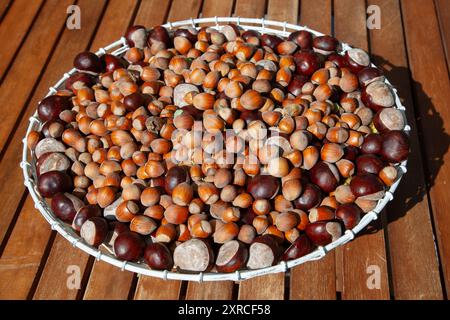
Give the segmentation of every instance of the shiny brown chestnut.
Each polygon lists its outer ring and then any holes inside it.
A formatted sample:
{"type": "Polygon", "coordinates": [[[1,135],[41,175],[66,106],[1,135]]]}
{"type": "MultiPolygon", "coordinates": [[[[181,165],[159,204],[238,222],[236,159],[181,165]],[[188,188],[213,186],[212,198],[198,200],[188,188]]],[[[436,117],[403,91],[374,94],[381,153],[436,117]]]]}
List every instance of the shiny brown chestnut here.
{"type": "Polygon", "coordinates": [[[110,54],[106,54],[100,58],[102,59],[106,72],[113,72],[117,69],[124,68],[125,66],[125,61],[122,59],[116,56],[110,54]]]}
{"type": "Polygon", "coordinates": [[[350,203],[348,204],[343,204],[338,207],[335,214],[337,219],[341,220],[343,223],[346,229],[351,229],[355,227],[359,222],[363,213],[363,211],[356,204],[350,203]]]}
{"type": "Polygon", "coordinates": [[[148,103],[150,98],[148,95],[137,92],[131,94],[124,97],[123,102],[124,107],[129,111],[133,111],[137,109],[142,106],[146,107],[148,103]]]}
{"type": "Polygon", "coordinates": [[[214,255],[211,247],[209,243],[201,239],[191,239],[184,242],[176,247],[173,254],[174,265],[182,270],[196,272],[202,272],[206,271],[211,268],[214,260],[214,255]]]}
{"type": "Polygon", "coordinates": [[[395,108],[383,108],[376,113],[373,119],[373,123],[375,127],[380,133],[384,133],[388,131],[397,130],[403,130],[405,126],[405,119],[401,111],[395,108]]]}
{"type": "Polygon", "coordinates": [[[313,38],[311,33],[305,30],[299,30],[293,32],[289,35],[288,40],[291,41],[295,42],[302,50],[308,50],[312,48],[313,38]]]}
{"type": "Polygon", "coordinates": [[[350,183],[351,192],[358,198],[362,197],[366,200],[371,200],[375,201],[381,199],[384,195],[385,191],[385,187],[382,181],[376,176],[372,174],[363,174],[361,175],[357,175],[353,177],[350,183]]]}
{"type": "Polygon", "coordinates": [[[52,211],[54,212],[56,216],[65,222],[72,223],[73,220],[77,212],[80,208],[84,206],[84,203],[78,198],[71,194],[67,193],[62,193],[62,192],[54,195],[52,199],[51,206],[52,211]]]}
{"type": "Polygon", "coordinates": [[[346,59],[341,55],[337,53],[330,53],[332,54],[328,55],[327,60],[331,62],[339,68],[343,68],[348,67],[348,65],[346,59]]]}
{"type": "Polygon", "coordinates": [[[373,174],[378,175],[379,172],[383,169],[385,165],[384,163],[377,155],[373,154],[364,154],[359,156],[356,160],[357,175],[358,174],[373,174]]]}
{"type": "Polygon", "coordinates": [[[347,61],[347,63],[351,71],[355,74],[356,74],[366,67],[370,66],[370,58],[368,54],[363,50],[358,48],[352,48],[348,50],[347,50],[345,54],[345,57],[347,61]]]}
{"type": "Polygon", "coordinates": [[[313,246],[309,238],[305,235],[300,235],[285,251],[283,254],[281,260],[286,261],[297,259],[308,254],[313,251],[313,246]]]}
{"type": "Polygon", "coordinates": [[[317,70],[321,67],[322,64],[319,58],[315,53],[298,51],[293,57],[294,57],[294,61],[296,65],[296,73],[300,75],[310,76],[311,75],[317,70]]]}
{"type": "Polygon", "coordinates": [[[129,47],[134,47],[138,48],[142,50],[145,48],[147,40],[147,32],[144,26],[140,25],[135,25],[128,28],[125,35],[126,40],[129,47]]]}
{"type": "Polygon", "coordinates": [[[287,88],[289,92],[295,96],[297,96],[301,95],[303,86],[308,82],[308,77],[304,75],[295,74],[292,78],[287,88]]]}
{"type": "Polygon", "coordinates": [[[158,270],[171,270],[173,266],[173,258],[171,253],[169,249],[164,244],[160,243],[151,243],[145,248],[144,255],[144,260],[151,269],[158,270]]]}
{"type": "Polygon", "coordinates": [[[54,95],[52,95],[45,98],[39,103],[38,108],[38,115],[41,120],[45,122],[48,121],[55,121],[59,119],[59,116],[62,111],[67,110],[72,108],[72,104],[68,98],[69,97],[54,95]]]}
{"type": "Polygon", "coordinates": [[[310,174],[311,182],[315,184],[321,188],[324,192],[329,193],[335,190],[339,183],[340,178],[339,173],[337,169],[333,164],[322,161],[320,161],[311,169],[310,174]]]}
{"type": "Polygon", "coordinates": [[[152,44],[157,44],[155,45],[161,44],[165,47],[163,48],[168,48],[170,45],[170,37],[168,33],[167,29],[161,26],[156,26],[148,32],[148,34],[147,43],[149,47],[152,47],[152,44]]]}
{"type": "Polygon", "coordinates": [[[184,182],[188,182],[190,181],[188,168],[184,166],[175,166],[171,168],[170,168],[167,173],[165,177],[164,188],[167,193],[171,195],[174,188],[178,185],[184,182]]]}
{"type": "Polygon", "coordinates": [[[271,235],[264,235],[256,238],[250,246],[249,251],[249,256],[247,266],[250,269],[258,269],[268,267],[276,264],[281,254],[280,248],[278,243],[275,237],[271,235]]]}
{"type": "Polygon", "coordinates": [[[86,51],[78,54],[75,58],[73,63],[75,68],[81,71],[85,71],[94,73],[96,74],[102,72],[103,66],[101,59],[95,54],[91,52],[86,51]]]}
{"type": "Polygon", "coordinates": [[[83,224],[89,219],[93,217],[100,217],[102,216],[102,212],[98,206],[96,205],[86,205],[79,209],[76,214],[73,220],[72,224],[72,228],[77,231],[79,232],[80,231],[83,224]]]}
{"type": "Polygon", "coordinates": [[[395,104],[395,100],[393,92],[389,85],[381,81],[374,81],[367,86],[362,89],[361,95],[361,99],[364,104],[369,108],[376,112],[383,108],[387,108],[391,107],[395,104]]]}
{"type": "Polygon", "coordinates": [[[305,232],[309,239],[316,245],[320,246],[324,246],[338,239],[342,234],[342,228],[340,223],[336,221],[319,221],[317,222],[311,223],[306,226],[305,232]]]}
{"type": "Polygon", "coordinates": [[[294,204],[296,209],[305,210],[305,211],[315,207],[320,204],[322,197],[319,187],[314,184],[310,183],[307,183],[304,187],[302,195],[294,201],[294,204]]]}
{"type": "Polygon", "coordinates": [[[102,217],[94,216],[85,221],[81,227],[80,232],[80,236],[85,240],[87,244],[96,247],[103,243],[107,237],[108,231],[108,224],[106,220],[102,217]]]}
{"type": "Polygon", "coordinates": [[[375,81],[384,81],[384,77],[383,72],[379,69],[375,67],[366,67],[358,72],[358,74],[357,74],[361,87],[364,87],[375,81]]]}
{"type": "Polygon", "coordinates": [[[141,235],[130,231],[126,231],[128,232],[123,232],[118,235],[114,242],[114,252],[116,256],[120,259],[128,261],[135,261],[141,258],[145,247],[145,243],[141,235]]]}
{"type": "Polygon", "coordinates": [[[248,182],[247,187],[247,191],[252,195],[254,199],[270,199],[274,197],[277,193],[280,187],[280,183],[279,179],[269,175],[258,175],[251,178],[248,182]]]}
{"type": "Polygon", "coordinates": [[[336,38],[326,35],[322,36],[319,36],[314,38],[313,43],[313,47],[314,51],[324,55],[328,55],[336,51],[338,44],[338,42],[336,38]]]}
{"type": "Polygon", "coordinates": [[[261,44],[264,46],[268,47],[274,51],[275,51],[277,47],[283,40],[277,36],[276,35],[268,34],[263,34],[261,37],[261,44]]]}
{"type": "Polygon", "coordinates": [[[65,85],[66,89],[72,91],[75,95],[77,92],[77,90],[83,87],[92,87],[95,83],[95,79],[92,75],[85,73],[81,72],[77,72],[72,75],[65,81],[65,85]]]}
{"type": "Polygon", "coordinates": [[[369,134],[369,135],[365,137],[363,144],[361,146],[361,152],[364,154],[379,154],[381,153],[382,145],[382,139],[381,135],[377,134],[369,134]]]}
{"type": "Polygon", "coordinates": [[[381,157],[386,161],[393,163],[398,163],[403,161],[407,159],[409,152],[410,146],[408,137],[405,132],[397,130],[393,130],[385,133],[382,136],[382,140],[381,157]]]}
{"type": "Polygon", "coordinates": [[[58,171],[50,171],[41,175],[38,180],[38,189],[42,196],[47,198],[51,198],[56,194],[62,192],[69,192],[73,187],[72,180],[69,175],[64,172],[58,171]]]}
{"type": "Polygon", "coordinates": [[[232,240],[223,244],[220,248],[217,255],[216,262],[216,268],[218,272],[225,272],[227,273],[234,272],[243,268],[244,268],[248,258],[248,250],[246,246],[241,242],[237,240],[232,240]]]}

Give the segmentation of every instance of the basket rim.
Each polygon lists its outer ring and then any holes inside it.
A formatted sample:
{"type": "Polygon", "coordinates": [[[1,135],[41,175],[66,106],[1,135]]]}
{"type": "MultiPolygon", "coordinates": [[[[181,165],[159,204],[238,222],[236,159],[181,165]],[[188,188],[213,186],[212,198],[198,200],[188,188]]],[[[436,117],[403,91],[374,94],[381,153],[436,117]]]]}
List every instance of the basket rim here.
{"type": "MultiPolygon", "coordinates": [[[[40,129],[41,123],[36,112],[29,119],[29,125],[23,143],[21,167],[23,172],[24,182],[34,202],[35,206],[51,226],[52,230],[55,230],[74,246],[93,256],[99,261],[104,261],[122,269],[144,275],[160,278],[165,280],[208,281],[223,281],[227,280],[238,281],[272,273],[285,272],[289,269],[306,262],[321,259],[330,251],[354,239],[357,234],[369,224],[376,219],[387,203],[393,199],[393,195],[407,169],[407,159],[396,166],[400,175],[393,185],[387,190],[385,195],[378,203],[375,209],[365,214],[357,225],[352,230],[346,230],[342,236],[324,247],[320,246],[309,254],[294,260],[282,261],[276,265],[260,269],[250,270],[239,270],[233,273],[206,272],[194,273],[175,271],[162,271],[150,269],[146,264],[125,261],[117,259],[113,254],[102,250],[102,246],[96,248],[86,244],[82,238],[74,232],[71,227],[56,217],[43,197],[39,194],[35,180],[36,174],[35,160],[32,156],[30,160],[28,156],[32,155],[27,147],[26,138],[32,129],[40,129]]],[[[273,33],[285,37],[292,31],[301,30],[306,30],[319,37],[324,34],[307,27],[279,21],[253,18],[233,17],[221,17],[191,19],[172,22],[168,22],[162,26],[171,29],[183,26],[198,28],[200,24],[213,23],[210,27],[220,29],[224,23],[234,23],[246,30],[255,30],[265,33],[273,33]],[[278,27],[283,29],[274,29],[270,27],[278,27]]],[[[120,39],[98,50],[95,54],[101,56],[108,52],[114,55],[119,55],[123,53],[129,48],[125,38],[121,37],[120,39]]],[[[405,109],[398,95],[397,91],[387,79],[384,80],[392,87],[395,98],[395,107],[401,111],[405,120],[405,126],[404,130],[408,135],[411,129],[406,120],[405,109]]],[[[64,74],[62,78],[50,87],[46,97],[56,93],[59,87],[77,70],[74,68],[64,74]]],[[[343,53],[351,48],[348,44],[339,41],[343,53]]],[[[372,62],[370,66],[375,66],[372,62]]]]}

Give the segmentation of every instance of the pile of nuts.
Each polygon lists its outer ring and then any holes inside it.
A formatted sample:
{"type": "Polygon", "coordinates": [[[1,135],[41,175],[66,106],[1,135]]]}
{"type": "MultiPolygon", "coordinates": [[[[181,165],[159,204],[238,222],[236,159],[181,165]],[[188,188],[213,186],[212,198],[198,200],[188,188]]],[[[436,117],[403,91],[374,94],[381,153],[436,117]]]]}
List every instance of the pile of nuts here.
{"type": "Polygon", "coordinates": [[[90,52],[82,52],[75,57],[74,66],[78,71],[66,81],[65,88],[41,101],[38,107],[38,115],[43,124],[41,129],[28,134],[28,145],[35,157],[39,191],[43,197],[51,198],[51,207],[55,215],[72,226],[89,245],[96,246],[103,244],[112,247],[117,258],[129,261],[145,261],[151,269],[162,270],[206,271],[231,272],[242,269],[259,269],[309,254],[315,247],[327,245],[358,224],[362,216],[373,209],[397,178],[398,164],[408,158],[409,144],[403,114],[394,107],[395,96],[380,70],[370,66],[369,54],[355,47],[341,54],[340,43],[331,36],[314,36],[308,31],[295,31],[286,40],[274,35],[242,30],[230,23],[219,31],[213,28],[167,30],[160,26],[147,30],[141,26],[132,26],[125,35],[130,48],[120,57],[107,54],[100,57],[90,52]]]}

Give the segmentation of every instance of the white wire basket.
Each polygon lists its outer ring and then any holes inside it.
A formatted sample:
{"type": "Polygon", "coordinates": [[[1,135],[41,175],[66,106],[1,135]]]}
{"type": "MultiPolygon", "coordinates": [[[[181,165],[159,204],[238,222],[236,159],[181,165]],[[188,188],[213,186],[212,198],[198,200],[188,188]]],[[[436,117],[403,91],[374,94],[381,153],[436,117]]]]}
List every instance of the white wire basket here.
{"type": "MultiPolygon", "coordinates": [[[[27,147],[25,136],[23,143],[22,160],[20,164],[23,171],[25,185],[28,189],[36,207],[51,226],[52,230],[55,230],[74,246],[93,256],[99,261],[104,261],[119,268],[140,274],[164,279],[196,281],[218,281],[225,280],[238,281],[273,273],[285,272],[289,269],[306,262],[321,259],[330,251],[354,239],[356,235],[373,221],[377,219],[380,213],[389,201],[393,200],[393,194],[397,188],[403,175],[407,172],[407,159],[398,165],[399,178],[386,192],[384,196],[373,210],[365,214],[357,225],[351,230],[346,230],[342,236],[333,242],[323,247],[319,247],[309,254],[294,260],[281,262],[275,266],[254,270],[242,270],[231,273],[203,272],[199,273],[192,273],[173,271],[164,271],[152,270],[144,263],[129,262],[117,259],[112,253],[104,252],[85,243],[83,239],[67,224],[57,218],[45,200],[40,194],[37,187],[36,162],[34,157],[27,147]]],[[[207,18],[192,19],[174,22],[169,22],[164,25],[168,30],[180,27],[192,27],[197,29],[206,24],[219,30],[226,24],[233,22],[245,30],[255,30],[261,33],[275,34],[282,37],[287,37],[291,32],[299,30],[307,30],[315,36],[324,35],[305,26],[300,26],[284,22],[261,19],[234,17],[211,17],[207,18]]],[[[101,56],[107,53],[114,55],[120,55],[127,51],[128,47],[126,40],[123,36],[121,39],[97,51],[96,55],[101,56]]],[[[62,87],[67,79],[78,70],[72,69],[66,73],[54,86],[50,87],[46,96],[54,94],[62,87]]],[[[29,124],[26,135],[32,130],[40,130],[43,124],[38,117],[36,112],[29,120],[29,124]]],[[[406,121],[405,106],[403,106],[395,88],[393,88],[395,96],[395,108],[401,110],[406,121]]],[[[340,52],[342,53],[351,48],[348,44],[340,42],[340,52]]],[[[404,129],[408,135],[411,129],[407,124],[404,129]]],[[[391,84],[386,78],[386,83],[391,84]]]]}

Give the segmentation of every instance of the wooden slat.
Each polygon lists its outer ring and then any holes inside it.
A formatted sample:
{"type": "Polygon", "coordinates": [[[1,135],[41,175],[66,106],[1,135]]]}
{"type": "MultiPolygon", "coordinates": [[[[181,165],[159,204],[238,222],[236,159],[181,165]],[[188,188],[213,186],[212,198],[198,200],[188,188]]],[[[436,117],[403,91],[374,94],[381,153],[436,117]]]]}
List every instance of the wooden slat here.
{"type": "Polygon", "coordinates": [[[201,0],[173,0],[169,14],[167,20],[172,22],[180,20],[185,20],[191,18],[196,18],[199,13],[201,8],[202,2],[201,0]]]}
{"type": "Polygon", "coordinates": [[[313,29],[326,34],[331,34],[331,21],[332,5],[331,0],[301,0],[300,17],[300,24],[307,26],[313,29]]]}
{"type": "Polygon", "coordinates": [[[450,70],[450,1],[444,0],[435,0],[436,7],[436,11],[438,15],[440,25],[441,33],[446,55],[448,67],[450,70]]]}
{"type": "MultiPolygon", "coordinates": [[[[233,282],[229,281],[225,282],[204,282],[203,283],[189,282],[187,288],[186,299],[196,299],[200,300],[205,299],[232,299],[233,282]]],[[[202,17],[215,16],[230,16],[232,8],[233,1],[219,0],[205,0],[203,4],[202,13],[202,17]]]]}
{"type": "Polygon", "coordinates": [[[236,0],[236,2],[234,16],[237,16],[251,18],[263,18],[265,14],[266,6],[266,0],[236,0]]]}
{"type": "Polygon", "coordinates": [[[62,300],[73,300],[77,298],[85,284],[81,281],[80,289],[75,288],[67,285],[69,281],[71,285],[73,277],[79,274],[81,278],[84,275],[89,257],[90,256],[77,248],[74,248],[68,241],[58,234],[56,238],[41,277],[35,293],[32,299],[39,300],[55,299],[62,300]],[[72,268],[79,268],[75,274],[72,268]]]}
{"type": "Polygon", "coordinates": [[[26,299],[33,284],[34,279],[38,272],[41,261],[44,257],[44,252],[51,235],[51,231],[48,224],[42,216],[38,215],[34,207],[34,203],[29,196],[21,211],[21,217],[16,224],[7,244],[2,254],[0,261],[0,299],[26,299]]]}
{"type": "MultiPolygon", "coordinates": [[[[328,253],[326,257],[318,261],[310,262],[296,267],[291,270],[290,281],[290,299],[336,299],[336,285],[335,262],[335,251],[328,253]]],[[[326,34],[331,34],[331,0],[302,0],[300,12],[300,25],[306,25],[313,29],[326,34]],[[317,19],[317,15],[322,18],[317,19]]]]}
{"type": "MultiPolygon", "coordinates": [[[[379,230],[378,232],[360,236],[343,248],[344,258],[343,290],[342,295],[343,299],[389,299],[389,290],[384,236],[383,231],[379,230]],[[372,265],[376,267],[380,272],[380,288],[370,288],[367,284],[367,280],[370,275],[372,265]]],[[[343,0],[334,2],[335,30],[335,34],[338,39],[364,49],[368,49],[366,21],[366,6],[364,0],[343,0]]]]}
{"type": "MultiPolygon", "coordinates": [[[[34,25],[20,51],[16,56],[7,76],[0,88],[0,104],[2,107],[2,125],[0,129],[0,152],[2,151],[9,136],[35,83],[44,67],[48,57],[52,52],[52,47],[58,37],[59,33],[65,22],[66,8],[73,0],[49,0],[45,4],[34,25]]],[[[0,238],[3,237],[2,224],[4,220],[0,224],[0,238]]],[[[6,216],[6,222],[10,221],[6,216]]]]}
{"type": "Polygon", "coordinates": [[[2,20],[9,9],[10,5],[10,3],[13,1],[11,0],[0,0],[0,21],[2,21],[2,20]]]}
{"type": "Polygon", "coordinates": [[[442,299],[442,287],[440,281],[438,260],[436,254],[423,168],[411,93],[411,86],[404,42],[400,9],[398,1],[382,0],[370,0],[368,4],[374,4],[380,6],[382,13],[382,26],[380,30],[370,30],[371,53],[374,58],[374,63],[384,69],[387,77],[399,91],[400,96],[404,99],[408,121],[412,129],[410,139],[412,145],[411,152],[408,162],[408,170],[395,194],[394,200],[388,205],[387,210],[389,249],[389,257],[392,274],[393,294],[396,299],[442,299]]]}
{"type": "Polygon", "coordinates": [[[7,15],[0,25],[0,43],[2,43],[2,49],[0,55],[0,79],[2,79],[7,68],[12,61],[16,52],[20,45],[35,17],[43,1],[43,0],[32,1],[22,0],[17,0],[12,3],[7,15]]]}
{"type": "Polygon", "coordinates": [[[164,280],[157,278],[145,276],[139,276],[136,291],[134,297],[135,300],[177,300],[179,297],[182,282],[173,280],[164,280]]]}
{"type": "Polygon", "coordinates": [[[83,299],[88,300],[97,300],[101,299],[114,300],[123,300],[128,298],[129,293],[134,274],[128,271],[122,271],[118,268],[112,265],[102,261],[96,261],[92,269],[90,276],[83,299]]]}
{"type": "Polygon", "coordinates": [[[336,299],[336,283],[335,274],[334,255],[329,252],[323,259],[316,261],[312,261],[304,264],[291,270],[290,283],[290,299],[295,300],[332,300],[336,299]]]}
{"type": "Polygon", "coordinates": [[[241,300],[284,300],[284,291],[285,273],[276,273],[278,274],[273,274],[252,278],[248,280],[241,281],[239,286],[238,299],[241,300]]]}
{"type": "Polygon", "coordinates": [[[232,295],[234,283],[231,281],[208,282],[200,283],[191,281],[188,284],[186,295],[186,300],[228,300],[232,299],[232,295]]]}
{"type": "Polygon", "coordinates": [[[428,182],[438,243],[445,284],[448,292],[450,284],[450,216],[446,210],[450,205],[450,199],[448,195],[448,182],[450,178],[450,155],[448,151],[449,144],[448,125],[450,118],[450,110],[448,106],[448,92],[450,92],[450,86],[444,51],[441,42],[438,23],[435,13],[434,2],[430,0],[420,0],[416,1],[402,1],[402,12],[409,59],[414,90],[413,94],[420,119],[419,123],[423,134],[422,150],[425,151],[425,161],[428,171],[428,182]],[[421,23],[417,23],[417,17],[421,17],[421,23]]]}
{"type": "Polygon", "coordinates": [[[296,24],[298,20],[299,16],[299,2],[301,1],[295,0],[268,0],[268,19],[279,21],[287,21],[285,22],[296,24]]]}
{"type": "Polygon", "coordinates": [[[165,16],[169,9],[170,1],[166,0],[162,1],[158,0],[146,0],[148,1],[142,2],[138,10],[134,23],[136,25],[142,25],[148,27],[159,25],[164,23],[165,16]],[[155,10],[156,7],[159,10],[155,10]]]}

